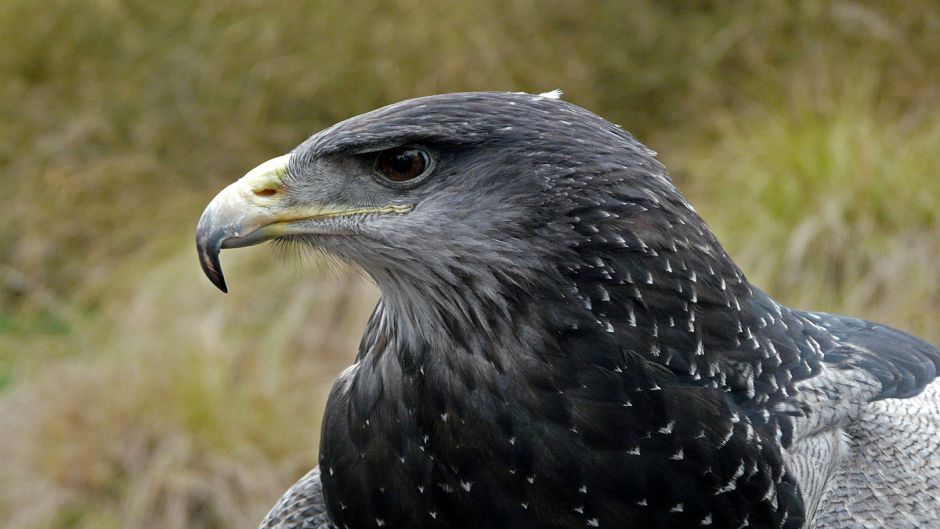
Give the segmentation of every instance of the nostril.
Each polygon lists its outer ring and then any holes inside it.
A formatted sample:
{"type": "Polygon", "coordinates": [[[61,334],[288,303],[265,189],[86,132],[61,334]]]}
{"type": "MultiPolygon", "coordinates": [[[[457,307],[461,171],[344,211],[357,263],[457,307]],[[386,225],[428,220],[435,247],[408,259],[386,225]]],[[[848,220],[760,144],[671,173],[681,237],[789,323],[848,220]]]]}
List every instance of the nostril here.
{"type": "Polygon", "coordinates": [[[264,197],[271,196],[277,194],[277,190],[276,189],[268,188],[263,188],[265,189],[255,190],[254,193],[259,196],[266,196],[264,197]]]}

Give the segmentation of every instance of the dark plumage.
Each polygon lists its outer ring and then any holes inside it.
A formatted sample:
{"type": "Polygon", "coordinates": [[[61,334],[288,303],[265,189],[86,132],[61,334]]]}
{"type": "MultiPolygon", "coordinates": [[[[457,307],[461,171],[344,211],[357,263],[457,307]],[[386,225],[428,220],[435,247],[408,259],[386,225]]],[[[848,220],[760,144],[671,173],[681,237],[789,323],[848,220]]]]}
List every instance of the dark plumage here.
{"type": "MultiPolygon", "coordinates": [[[[860,320],[786,308],[749,283],[647,148],[620,128],[587,111],[550,95],[461,93],[410,100],[358,116],[316,134],[288,155],[256,170],[218,196],[201,219],[197,236],[203,268],[222,287],[218,250],[280,237],[311,245],[356,263],[373,277],[384,294],[368,323],[355,364],[341,375],[330,396],[323,423],[319,467],[290,490],[262,527],[317,527],[329,517],[337,527],[451,528],[714,527],[800,528],[874,523],[876,519],[911,520],[911,527],[936,518],[940,458],[935,452],[912,453],[910,466],[886,458],[895,440],[892,428],[862,432],[853,426],[879,408],[875,400],[915,397],[935,378],[940,350],[899,331],[860,320]],[[866,472],[881,465],[925,469],[923,513],[907,513],[898,498],[916,491],[878,489],[889,511],[859,509],[846,489],[871,480],[866,472]]],[[[940,415],[935,398],[902,401],[916,404],[926,437],[935,437],[940,415]]]]}

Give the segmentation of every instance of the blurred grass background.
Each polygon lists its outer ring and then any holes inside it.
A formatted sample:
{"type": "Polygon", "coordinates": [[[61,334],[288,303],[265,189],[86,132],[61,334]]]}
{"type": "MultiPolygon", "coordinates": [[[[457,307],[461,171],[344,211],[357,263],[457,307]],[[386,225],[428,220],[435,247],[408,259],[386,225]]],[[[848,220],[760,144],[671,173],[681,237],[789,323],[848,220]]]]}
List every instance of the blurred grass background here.
{"type": "Polygon", "coordinates": [[[2,0],[0,15],[0,526],[23,528],[253,528],[282,491],[314,463],[322,401],[335,374],[349,363],[377,292],[357,275],[295,258],[272,260],[264,247],[224,255],[233,293],[223,297],[203,278],[196,261],[191,234],[202,208],[220,187],[335,121],[408,97],[458,90],[566,90],[565,98],[623,125],[654,149],[753,281],[789,304],[877,319],[940,343],[940,5],[933,1],[579,2],[525,0],[427,3],[415,0],[347,2],[235,1],[2,0]]]}

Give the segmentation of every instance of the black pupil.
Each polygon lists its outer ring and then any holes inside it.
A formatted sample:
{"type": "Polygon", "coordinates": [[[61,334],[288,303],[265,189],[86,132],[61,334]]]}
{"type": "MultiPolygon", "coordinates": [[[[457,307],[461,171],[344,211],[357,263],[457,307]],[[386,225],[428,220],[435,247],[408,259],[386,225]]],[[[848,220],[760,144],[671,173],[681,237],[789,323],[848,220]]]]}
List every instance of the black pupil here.
{"type": "Polygon", "coordinates": [[[391,167],[394,172],[405,173],[409,171],[415,163],[417,155],[411,151],[394,155],[391,162],[391,167]]]}
{"type": "Polygon", "coordinates": [[[416,149],[410,148],[406,149],[399,149],[387,151],[381,154],[379,158],[379,168],[386,178],[395,181],[404,181],[412,179],[418,176],[425,170],[426,164],[425,158],[422,152],[416,149]]]}

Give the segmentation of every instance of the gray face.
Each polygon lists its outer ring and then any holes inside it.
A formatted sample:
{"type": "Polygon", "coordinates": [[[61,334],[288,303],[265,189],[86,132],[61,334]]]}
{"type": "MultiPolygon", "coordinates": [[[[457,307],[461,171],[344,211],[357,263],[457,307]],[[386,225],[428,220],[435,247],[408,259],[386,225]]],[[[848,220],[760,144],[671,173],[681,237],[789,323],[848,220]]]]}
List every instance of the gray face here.
{"type": "Polygon", "coordinates": [[[244,246],[279,237],[307,243],[359,264],[383,287],[405,283],[417,288],[440,288],[440,283],[459,285],[473,275],[484,291],[490,280],[524,281],[525,274],[542,268],[551,254],[566,250],[556,242],[559,219],[571,209],[572,194],[589,201],[592,176],[603,177],[604,164],[594,164],[593,174],[579,169],[614,152],[647,168],[648,179],[667,181],[651,153],[619,128],[582,109],[549,96],[501,93],[469,93],[427,97],[406,101],[349,119],[311,137],[288,155],[262,165],[218,195],[199,222],[197,240],[205,273],[225,290],[217,258],[219,248],[244,246]]]}
{"type": "MultiPolygon", "coordinates": [[[[308,231],[296,238],[357,263],[379,279],[388,273],[415,275],[419,271],[482,261],[480,253],[491,254],[511,232],[516,239],[530,237],[535,213],[527,197],[538,197],[548,184],[529,170],[518,172],[518,162],[497,143],[462,144],[466,137],[417,137],[407,134],[414,126],[384,129],[366,115],[319,134],[294,151],[283,183],[285,192],[295,207],[303,208],[316,204],[334,204],[355,210],[398,206],[409,211],[334,217],[327,225],[318,220],[310,222],[308,231]],[[337,151],[333,142],[337,140],[357,141],[337,151]],[[364,124],[376,133],[363,132],[360,123],[364,124]]],[[[406,122],[407,116],[393,116],[386,123],[406,122]]]]}

